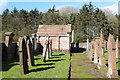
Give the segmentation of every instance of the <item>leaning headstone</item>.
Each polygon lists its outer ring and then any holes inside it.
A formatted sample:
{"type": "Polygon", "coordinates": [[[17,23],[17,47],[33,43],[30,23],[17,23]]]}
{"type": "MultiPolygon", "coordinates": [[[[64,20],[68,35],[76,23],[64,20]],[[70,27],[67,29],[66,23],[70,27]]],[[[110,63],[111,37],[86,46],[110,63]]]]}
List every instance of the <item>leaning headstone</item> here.
{"type": "Polygon", "coordinates": [[[32,52],[32,44],[30,40],[27,40],[26,44],[27,48],[28,60],[29,65],[32,66],[34,65],[34,56],[32,52]]]}
{"type": "Polygon", "coordinates": [[[28,73],[28,69],[27,58],[27,53],[26,46],[24,38],[20,37],[19,40],[19,47],[18,52],[19,50],[19,56],[20,66],[20,70],[21,74],[25,74],[28,73]]]}
{"type": "Polygon", "coordinates": [[[116,51],[115,43],[114,39],[112,35],[109,35],[108,42],[108,71],[107,76],[110,78],[114,78],[118,77],[118,73],[116,67],[116,56],[115,49],[116,51]]]}

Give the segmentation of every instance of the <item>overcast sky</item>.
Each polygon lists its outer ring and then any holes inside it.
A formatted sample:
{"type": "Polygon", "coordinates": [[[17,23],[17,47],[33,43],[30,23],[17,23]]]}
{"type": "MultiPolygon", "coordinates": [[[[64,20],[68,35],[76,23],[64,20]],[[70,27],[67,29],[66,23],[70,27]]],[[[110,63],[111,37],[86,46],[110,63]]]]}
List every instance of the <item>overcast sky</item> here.
{"type": "Polygon", "coordinates": [[[93,5],[101,9],[105,9],[110,10],[113,14],[117,14],[118,12],[118,1],[120,0],[114,0],[114,1],[112,0],[87,0],[83,2],[82,0],[75,0],[77,1],[73,0],[75,1],[71,0],[15,0],[17,1],[13,0],[0,0],[0,14],[2,14],[3,10],[7,9],[7,8],[11,10],[13,10],[15,6],[18,10],[22,9],[26,9],[25,10],[29,11],[36,8],[40,11],[44,12],[48,10],[48,9],[53,7],[54,4],[56,7],[56,9],[59,9],[65,6],[72,6],[78,8],[80,8],[84,5],[82,4],[89,3],[91,1],[92,1],[93,5]]]}

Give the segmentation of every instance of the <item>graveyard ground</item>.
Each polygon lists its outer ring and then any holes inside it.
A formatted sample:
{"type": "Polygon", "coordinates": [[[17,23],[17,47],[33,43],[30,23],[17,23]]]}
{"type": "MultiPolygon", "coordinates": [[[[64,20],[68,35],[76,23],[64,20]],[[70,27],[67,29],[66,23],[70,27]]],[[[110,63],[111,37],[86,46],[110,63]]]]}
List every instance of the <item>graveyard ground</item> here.
{"type": "MultiPolygon", "coordinates": [[[[34,57],[35,62],[35,66],[31,66],[30,65],[28,74],[22,75],[20,73],[20,68],[19,61],[14,60],[7,62],[3,62],[3,67],[2,65],[3,69],[2,76],[4,78],[68,78],[69,76],[70,59],[70,55],[69,57],[68,53],[62,52],[54,52],[52,57],[48,60],[46,62],[42,62],[41,59],[42,55],[38,55],[34,57]],[[59,54],[61,55],[58,55],[59,54]]],[[[102,73],[104,72],[107,73],[107,68],[103,68],[103,72],[99,70],[98,69],[95,64],[90,61],[86,55],[87,54],[73,54],[71,57],[71,78],[106,78],[106,76],[102,73]]],[[[117,60],[117,68],[119,75],[119,80],[120,78],[120,60],[117,60]]],[[[107,51],[105,51],[106,65],[108,60],[107,51]]]]}
{"type": "Polygon", "coordinates": [[[107,78],[107,76],[101,71],[97,68],[97,65],[90,61],[90,60],[87,56],[86,54],[73,54],[71,58],[71,78],[107,78]]]}
{"type": "Polygon", "coordinates": [[[41,56],[43,55],[38,55],[34,57],[35,62],[35,66],[31,66],[30,65],[28,74],[22,75],[20,73],[20,67],[19,62],[14,60],[14,62],[10,61],[12,62],[8,64],[7,62],[3,62],[3,67],[2,65],[3,69],[2,76],[4,78],[67,78],[69,77],[69,73],[70,61],[69,62],[70,58],[70,57],[66,51],[66,53],[64,52],[55,52],[51,58],[45,62],[42,62],[41,60],[41,56]],[[59,54],[61,55],[58,55],[59,54]]]}

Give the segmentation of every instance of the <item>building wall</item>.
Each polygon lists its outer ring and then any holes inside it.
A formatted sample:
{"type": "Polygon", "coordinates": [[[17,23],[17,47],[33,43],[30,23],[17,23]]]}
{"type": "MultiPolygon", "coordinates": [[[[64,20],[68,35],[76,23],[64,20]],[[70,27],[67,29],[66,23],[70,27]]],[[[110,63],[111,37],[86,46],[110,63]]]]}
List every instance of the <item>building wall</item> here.
{"type": "Polygon", "coordinates": [[[69,37],[60,37],[60,50],[69,50],[69,37]]]}
{"type": "Polygon", "coordinates": [[[52,49],[55,50],[59,50],[58,44],[59,45],[58,43],[59,37],[50,37],[51,40],[52,38],[52,49]]]}
{"type": "MultiPolygon", "coordinates": [[[[52,39],[52,50],[57,51],[61,50],[62,51],[69,51],[69,37],[65,36],[67,37],[49,37],[49,39],[52,39]]],[[[48,37],[40,37],[39,40],[40,44],[43,46],[46,40],[48,40],[48,37]]]]}

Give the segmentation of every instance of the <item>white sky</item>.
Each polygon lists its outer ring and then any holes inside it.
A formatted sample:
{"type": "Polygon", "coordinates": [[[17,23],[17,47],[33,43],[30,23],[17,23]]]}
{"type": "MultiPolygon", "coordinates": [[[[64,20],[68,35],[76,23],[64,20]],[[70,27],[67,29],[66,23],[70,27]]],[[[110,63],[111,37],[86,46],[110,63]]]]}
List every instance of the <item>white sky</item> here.
{"type": "Polygon", "coordinates": [[[113,14],[118,14],[118,3],[116,3],[110,6],[106,6],[101,9],[104,9],[111,11],[113,14]]]}

